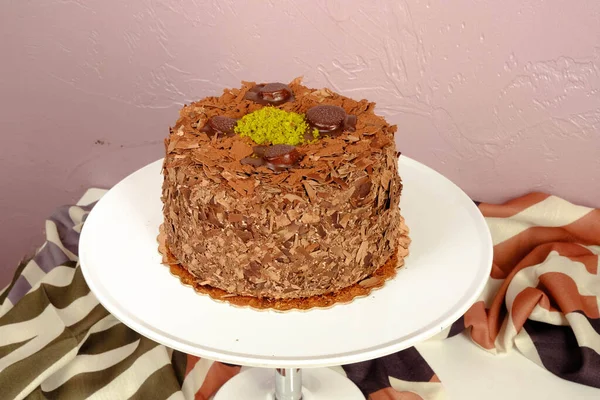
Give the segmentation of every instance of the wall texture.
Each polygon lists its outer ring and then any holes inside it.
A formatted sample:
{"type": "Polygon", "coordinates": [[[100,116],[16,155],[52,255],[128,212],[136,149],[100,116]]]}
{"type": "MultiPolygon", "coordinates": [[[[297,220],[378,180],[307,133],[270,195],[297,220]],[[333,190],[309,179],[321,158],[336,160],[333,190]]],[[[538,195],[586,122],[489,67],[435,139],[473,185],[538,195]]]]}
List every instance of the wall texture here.
{"type": "Polygon", "coordinates": [[[0,3],[0,244],[0,285],[5,283],[14,264],[40,241],[44,218],[57,206],[76,200],[89,186],[109,187],[133,170],[162,156],[162,140],[182,104],[238,84],[240,80],[285,81],[302,74],[309,86],[327,86],[344,94],[377,101],[379,111],[399,126],[399,145],[402,152],[434,167],[458,183],[474,198],[496,202],[533,190],[548,191],[579,203],[600,206],[600,1],[479,0],[321,1],[145,0],[115,1],[93,0],[10,0],[0,3]]]}

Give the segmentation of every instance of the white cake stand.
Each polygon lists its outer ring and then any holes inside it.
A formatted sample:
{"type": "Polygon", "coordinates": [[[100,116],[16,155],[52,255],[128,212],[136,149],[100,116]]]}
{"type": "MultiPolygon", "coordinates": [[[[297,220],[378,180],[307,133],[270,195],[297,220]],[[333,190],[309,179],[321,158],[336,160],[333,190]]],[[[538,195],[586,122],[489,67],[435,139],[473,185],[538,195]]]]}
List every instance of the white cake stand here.
{"type": "Polygon", "coordinates": [[[433,170],[402,155],[398,164],[404,185],[401,205],[412,239],[410,255],[396,277],[380,289],[349,304],[306,311],[275,312],[236,307],[210,299],[181,284],[161,262],[156,240],[162,217],[160,160],[137,171],[119,183],[104,196],[88,216],[81,235],[79,253],[82,271],[89,286],[103,306],[122,322],[141,334],[166,346],[194,355],[228,363],[262,368],[249,369],[230,380],[217,394],[216,399],[275,399],[281,400],[342,399],[364,399],[357,387],[342,375],[324,367],[364,361],[399,351],[427,339],[451,325],[476,301],[488,278],[492,262],[492,241],[484,219],[472,201],[454,184],[433,170]],[[276,368],[275,373],[264,368],[276,368]]]}

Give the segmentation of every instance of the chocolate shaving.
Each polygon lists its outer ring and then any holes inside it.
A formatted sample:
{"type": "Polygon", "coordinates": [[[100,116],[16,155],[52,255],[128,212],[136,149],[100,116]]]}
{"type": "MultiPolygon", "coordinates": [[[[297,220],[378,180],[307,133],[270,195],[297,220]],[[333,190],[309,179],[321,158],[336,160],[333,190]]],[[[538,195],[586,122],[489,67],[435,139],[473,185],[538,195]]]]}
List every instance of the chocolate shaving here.
{"type": "Polygon", "coordinates": [[[366,177],[361,178],[355,182],[356,191],[353,193],[353,197],[360,199],[364,199],[370,192],[372,186],[372,182],[370,180],[368,176],[366,177]]]}
{"type": "Polygon", "coordinates": [[[245,243],[253,239],[253,236],[251,232],[244,230],[239,230],[235,231],[235,233],[245,243]]]}
{"type": "Polygon", "coordinates": [[[228,217],[228,221],[232,223],[238,223],[243,221],[243,215],[239,214],[229,214],[228,217]]]}
{"type": "Polygon", "coordinates": [[[315,204],[317,201],[317,194],[315,190],[308,181],[304,181],[303,184],[305,190],[311,202],[311,203],[315,204]]]}
{"type": "Polygon", "coordinates": [[[364,260],[364,265],[365,267],[369,267],[371,264],[373,259],[373,255],[371,253],[367,253],[364,260]]]}
{"type": "Polygon", "coordinates": [[[241,140],[235,140],[232,146],[230,153],[233,158],[237,160],[242,160],[252,154],[253,150],[251,146],[241,140]]]}
{"type": "Polygon", "coordinates": [[[357,117],[354,115],[347,115],[345,119],[343,125],[343,131],[353,132],[357,131],[356,130],[357,117]]]}
{"type": "Polygon", "coordinates": [[[378,277],[370,277],[358,283],[361,287],[370,288],[375,287],[381,284],[382,282],[382,278],[378,277]]]}
{"type": "Polygon", "coordinates": [[[336,211],[331,215],[331,222],[333,227],[337,229],[339,229],[343,228],[339,223],[339,213],[340,212],[336,211]]]}

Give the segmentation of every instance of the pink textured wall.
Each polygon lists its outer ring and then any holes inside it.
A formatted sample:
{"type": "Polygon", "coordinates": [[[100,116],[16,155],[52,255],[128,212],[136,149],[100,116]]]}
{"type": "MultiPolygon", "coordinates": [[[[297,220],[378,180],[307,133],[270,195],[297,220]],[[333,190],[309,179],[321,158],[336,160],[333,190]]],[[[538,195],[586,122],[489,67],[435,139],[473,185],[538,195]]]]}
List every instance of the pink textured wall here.
{"type": "Polygon", "coordinates": [[[131,171],[162,156],[162,140],[182,104],[238,84],[240,80],[286,81],[300,74],[311,87],[327,86],[347,95],[372,99],[378,103],[378,110],[399,126],[401,151],[445,173],[475,198],[497,202],[531,190],[549,191],[579,203],[600,206],[600,1],[479,0],[331,1],[136,0],[124,1],[85,0],[7,1],[0,3],[0,126],[1,132],[0,195],[0,285],[19,258],[39,244],[44,218],[61,204],[73,202],[90,186],[109,187],[131,171]]]}

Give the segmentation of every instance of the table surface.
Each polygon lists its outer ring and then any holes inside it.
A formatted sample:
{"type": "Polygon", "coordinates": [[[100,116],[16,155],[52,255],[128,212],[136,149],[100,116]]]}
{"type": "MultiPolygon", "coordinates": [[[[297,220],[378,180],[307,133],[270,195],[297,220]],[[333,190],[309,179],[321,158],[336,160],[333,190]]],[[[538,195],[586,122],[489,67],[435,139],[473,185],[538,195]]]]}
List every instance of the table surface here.
{"type": "Polygon", "coordinates": [[[576,399],[600,399],[600,390],[561,379],[524,357],[516,350],[504,355],[492,355],[479,348],[467,338],[466,334],[462,334],[440,341],[430,341],[419,344],[416,347],[434,370],[446,389],[446,395],[445,400],[478,400],[482,399],[491,400],[527,400],[536,399],[553,400],[576,399]]]}

